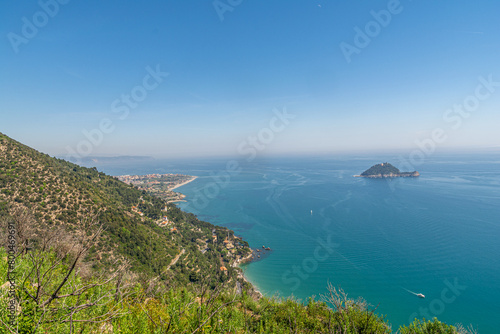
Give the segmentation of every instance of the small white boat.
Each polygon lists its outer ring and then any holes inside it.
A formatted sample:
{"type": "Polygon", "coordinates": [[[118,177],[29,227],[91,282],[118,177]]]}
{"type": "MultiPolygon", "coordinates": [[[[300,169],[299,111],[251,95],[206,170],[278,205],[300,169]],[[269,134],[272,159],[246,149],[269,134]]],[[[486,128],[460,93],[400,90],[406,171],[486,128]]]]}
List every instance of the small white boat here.
{"type": "Polygon", "coordinates": [[[424,296],[422,293],[416,293],[407,289],[403,287],[401,287],[401,288],[414,295],[420,298],[425,298],[425,294],[424,296]]]}

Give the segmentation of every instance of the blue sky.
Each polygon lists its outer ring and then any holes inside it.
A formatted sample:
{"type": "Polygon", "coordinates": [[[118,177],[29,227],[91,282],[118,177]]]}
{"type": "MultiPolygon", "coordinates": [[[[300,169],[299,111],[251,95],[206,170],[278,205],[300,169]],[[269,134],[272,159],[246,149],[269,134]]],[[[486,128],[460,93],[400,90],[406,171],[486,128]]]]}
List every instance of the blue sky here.
{"type": "Polygon", "coordinates": [[[417,142],[433,140],[437,150],[473,150],[500,146],[500,60],[500,2],[495,0],[465,1],[396,0],[384,1],[251,1],[247,0],[195,1],[107,1],[49,0],[25,2],[7,0],[0,3],[0,113],[0,131],[47,154],[63,156],[72,150],[81,155],[152,155],[158,157],[187,157],[240,154],[253,145],[249,137],[255,137],[261,154],[283,154],[394,151],[409,152],[419,147],[417,142]],[[295,116],[277,130],[269,130],[277,111],[295,116]],[[144,78],[157,69],[166,73],[156,82],[151,76],[145,81],[151,89],[144,89],[144,78]],[[442,129],[447,140],[435,141],[431,135],[435,129],[442,129]],[[461,114],[449,110],[468,102],[469,112],[461,114]],[[133,93],[138,99],[127,105],[122,98],[133,93]],[[345,44],[357,50],[346,57],[345,44]],[[127,106],[128,114],[117,112],[117,108],[127,106]],[[99,128],[104,119],[106,133],[99,128]],[[94,135],[86,138],[85,131],[94,135]]]}

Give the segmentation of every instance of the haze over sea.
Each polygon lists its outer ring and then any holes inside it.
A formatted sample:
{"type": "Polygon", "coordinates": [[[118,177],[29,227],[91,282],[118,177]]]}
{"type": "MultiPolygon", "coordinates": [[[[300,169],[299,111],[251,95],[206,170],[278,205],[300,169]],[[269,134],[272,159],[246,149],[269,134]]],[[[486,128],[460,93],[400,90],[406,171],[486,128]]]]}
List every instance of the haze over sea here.
{"type": "Polygon", "coordinates": [[[388,161],[399,167],[397,156],[294,158],[264,159],[248,164],[240,164],[241,171],[227,179],[213,176],[227,169],[227,160],[179,161],[148,161],[125,165],[97,164],[98,169],[111,174],[180,173],[199,176],[197,180],[176,190],[186,194],[188,201],[178,206],[197,215],[200,219],[231,228],[256,248],[271,247],[272,252],[261,260],[244,266],[246,276],[263,294],[287,297],[293,295],[304,300],[311,296],[325,293],[328,282],[345,290],[351,298],[363,297],[392,323],[394,329],[416,317],[435,318],[448,323],[472,324],[481,333],[497,333],[500,292],[500,153],[485,155],[434,155],[415,168],[422,174],[419,178],[401,178],[388,180],[353,178],[373,164],[388,161]],[[425,294],[425,300],[413,295],[410,291],[425,294]]]}

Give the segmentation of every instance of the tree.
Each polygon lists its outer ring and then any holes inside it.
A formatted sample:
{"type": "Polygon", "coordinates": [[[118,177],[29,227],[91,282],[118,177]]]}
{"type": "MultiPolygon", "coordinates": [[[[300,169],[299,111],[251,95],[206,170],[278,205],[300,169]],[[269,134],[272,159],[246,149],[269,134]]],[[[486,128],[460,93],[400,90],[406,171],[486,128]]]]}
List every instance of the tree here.
{"type": "Polygon", "coordinates": [[[331,313],[327,323],[329,329],[329,333],[391,333],[390,326],[385,322],[383,317],[379,316],[374,313],[375,309],[370,311],[366,302],[361,298],[354,300],[348,299],[347,294],[341,289],[337,289],[329,282],[327,287],[328,293],[322,296],[323,301],[328,305],[332,305],[335,312],[331,313]]]}
{"type": "MultiPolygon", "coordinates": [[[[37,230],[30,213],[25,210],[15,210],[11,218],[16,222],[17,234],[19,245],[17,253],[16,262],[23,262],[23,267],[18,269],[17,286],[17,296],[19,307],[18,323],[20,332],[35,333],[40,327],[45,329],[62,324],[69,324],[69,332],[73,334],[75,323],[95,323],[108,322],[122,314],[120,301],[127,295],[126,288],[122,284],[122,277],[129,265],[127,261],[118,260],[112,270],[95,275],[90,275],[83,261],[91,248],[95,245],[104,229],[97,219],[97,214],[90,214],[86,217],[81,219],[82,229],[73,235],[59,228],[37,230]],[[91,312],[91,309],[99,309],[99,312],[91,312]],[[115,286],[114,290],[109,286],[115,286]]],[[[15,332],[13,327],[8,329],[15,332]]]]}

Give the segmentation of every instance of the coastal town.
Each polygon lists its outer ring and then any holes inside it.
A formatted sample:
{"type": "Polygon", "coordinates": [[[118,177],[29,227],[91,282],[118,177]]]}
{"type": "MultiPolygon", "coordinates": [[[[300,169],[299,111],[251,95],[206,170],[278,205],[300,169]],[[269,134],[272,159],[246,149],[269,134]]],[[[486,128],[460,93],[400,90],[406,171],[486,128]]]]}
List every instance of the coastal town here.
{"type": "Polygon", "coordinates": [[[170,203],[184,201],[185,195],[174,191],[173,190],[188,183],[193,181],[198,177],[180,174],[148,174],[146,175],[126,175],[116,176],[117,179],[128,184],[130,184],[136,187],[140,190],[143,190],[159,197],[170,203]]]}

